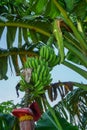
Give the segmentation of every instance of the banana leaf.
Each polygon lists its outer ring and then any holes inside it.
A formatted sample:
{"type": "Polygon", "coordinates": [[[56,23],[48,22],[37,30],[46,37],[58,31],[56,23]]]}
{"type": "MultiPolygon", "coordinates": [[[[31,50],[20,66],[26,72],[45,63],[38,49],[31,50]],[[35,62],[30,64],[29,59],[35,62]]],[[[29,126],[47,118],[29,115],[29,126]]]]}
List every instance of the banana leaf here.
{"type": "MultiPolygon", "coordinates": [[[[56,123],[55,123],[53,118],[50,112],[48,111],[46,112],[42,115],[42,117],[36,124],[35,130],[45,130],[43,129],[48,130],[60,130],[60,129],[56,127],[56,123]]],[[[78,130],[77,126],[74,126],[66,121],[65,119],[60,117],[59,113],[55,111],[56,116],[59,121],[61,125],[63,130],[78,130]]]]}

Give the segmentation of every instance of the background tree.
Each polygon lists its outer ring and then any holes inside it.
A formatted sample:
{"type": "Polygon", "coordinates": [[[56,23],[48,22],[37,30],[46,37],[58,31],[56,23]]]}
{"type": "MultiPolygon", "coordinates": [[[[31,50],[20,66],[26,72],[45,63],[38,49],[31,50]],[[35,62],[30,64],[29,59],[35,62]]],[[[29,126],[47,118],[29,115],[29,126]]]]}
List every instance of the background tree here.
{"type": "MultiPolygon", "coordinates": [[[[13,65],[17,76],[18,75],[20,74],[20,69],[24,64],[24,63],[29,56],[39,56],[39,49],[49,41],[48,39],[49,39],[53,40],[52,45],[58,50],[57,53],[59,60],[58,64],[62,64],[70,68],[82,76],[86,79],[87,79],[87,74],[86,70],[87,64],[87,19],[86,15],[87,13],[87,1],[85,0],[67,0],[69,1],[63,0],[41,0],[43,1],[37,0],[28,0],[30,1],[24,0],[16,0],[14,1],[10,0],[4,1],[0,0],[0,9],[1,7],[0,16],[0,38],[2,38],[4,30],[6,30],[6,48],[1,48],[0,51],[0,65],[2,69],[0,71],[0,79],[7,79],[6,72],[7,74],[8,66],[9,63],[12,72],[12,65],[13,65]],[[16,45],[14,45],[15,38],[17,41],[16,45]]],[[[85,121],[86,105],[87,101],[86,100],[86,95],[87,85],[82,83],[72,82],[57,82],[59,83],[51,84],[48,90],[49,97],[52,101],[56,100],[58,96],[58,91],[62,97],[62,101],[57,105],[60,106],[63,104],[62,107],[58,107],[57,111],[61,111],[62,115],[66,120],[67,118],[67,114],[65,110],[67,109],[70,113],[70,122],[74,123],[75,125],[74,118],[75,120],[74,115],[78,115],[77,116],[80,122],[80,125],[77,123],[81,128],[85,129],[87,125],[83,125],[83,121],[84,119],[85,121]],[[75,101],[74,99],[73,102],[71,97],[75,95],[75,97],[77,93],[78,94],[76,102],[75,101]],[[73,90],[73,86],[79,87],[77,90],[73,90]],[[82,106],[78,105],[81,104],[83,97],[84,101],[82,106]],[[83,115],[83,119],[82,121],[81,118],[81,114],[83,115]],[[67,93],[71,91],[71,95],[67,93]],[[66,106],[70,106],[71,105],[70,109],[66,106]],[[68,101],[67,99],[67,95],[69,99],[68,101]],[[78,110],[79,111],[74,111],[74,110],[78,110]]],[[[44,99],[43,95],[43,101],[45,107],[44,99]]]]}

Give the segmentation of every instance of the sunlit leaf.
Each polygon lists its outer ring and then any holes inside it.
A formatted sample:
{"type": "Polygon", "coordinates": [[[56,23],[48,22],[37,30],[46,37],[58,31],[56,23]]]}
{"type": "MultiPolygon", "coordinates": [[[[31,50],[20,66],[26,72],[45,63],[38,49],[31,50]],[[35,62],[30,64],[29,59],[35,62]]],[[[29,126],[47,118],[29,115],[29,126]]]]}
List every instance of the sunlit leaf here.
{"type": "Polygon", "coordinates": [[[33,10],[33,12],[34,10],[36,14],[39,14],[43,12],[45,8],[47,1],[48,0],[39,0],[37,1],[35,0],[32,8],[33,10]]]}
{"type": "Polygon", "coordinates": [[[46,7],[45,14],[47,17],[54,18],[58,17],[60,13],[59,11],[53,3],[53,0],[49,0],[46,7]]]}

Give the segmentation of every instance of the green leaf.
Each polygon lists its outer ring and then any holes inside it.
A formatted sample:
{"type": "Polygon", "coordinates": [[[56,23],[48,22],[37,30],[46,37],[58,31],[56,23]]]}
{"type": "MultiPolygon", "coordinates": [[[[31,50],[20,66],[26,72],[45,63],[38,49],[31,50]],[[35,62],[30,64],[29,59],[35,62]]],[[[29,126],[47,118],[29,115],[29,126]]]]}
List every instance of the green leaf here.
{"type": "Polygon", "coordinates": [[[72,11],[73,7],[74,9],[74,4],[75,0],[64,0],[66,4],[66,7],[68,11],[72,11]]]}
{"type": "Polygon", "coordinates": [[[36,14],[39,14],[43,12],[45,8],[47,1],[48,0],[37,0],[39,1],[35,0],[33,7],[32,5],[33,12],[34,10],[36,14]]]}
{"type": "Polygon", "coordinates": [[[78,57],[78,58],[85,67],[87,67],[87,59],[86,55],[79,50],[74,46],[68,42],[69,41],[64,40],[64,46],[72,53],[77,57],[78,57]]]}
{"type": "Polygon", "coordinates": [[[55,113],[54,109],[52,109],[52,108],[47,101],[46,104],[52,116],[54,121],[56,124],[57,129],[59,130],[63,130],[62,127],[62,126],[57,118],[56,114],[55,113]]]}
{"type": "Polygon", "coordinates": [[[81,61],[77,58],[79,57],[74,56],[76,55],[70,52],[69,51],[66,57],[68,60],[73,62],[79,65],[81,65],[81,61]]]}
{"type": "Polygon", "coordinates": [[[86,17],[87,13],[87,2],[84,0],[79,0],[81,1],[77,3],[73,11],[74,11],[75,14],[76,12],[76,16],[80,19],[84,19],[86,17]]]}
{"type": "Polygon", "coordinates": [[[87,50],[87,46],[86,42],[80,34],[75,26],[73,21],[69,18],[67,11],[64,9],[63,8],[60,4],[58,4],[60,3],[55,0],[53,0],[54,3],[60,11],[64,18],[64,19],[73,32],[78,41],[79,41],[80,45],[85,52],[87,50]]]}
{"type": "Polygon", "coordinates": [[[22,45],[22,28],[19,28],[18,33],[18,47],[21,47],[22,45]]]}
{"type": "Polygon", "coordinates": [[[37,123],[35,130],[45,130],[43,129],[48,130],[58,130],[55,123],[51,117],[45,113],[44,113],[41,118],[37,123]]]}
{"type": "MultiPolygon", "coordinates": [[[[11,55],[12,62],[17,76],[18,75],[19,75],[20,72],[18,60],[18,55],[14,54],[16,55],[11,55]]],[[[11,50],[15,52],[17,51],[17,48],[12,48],[11,50]]]]}
{"type": "MultiPolygon", "coordinates": [[[[45,130],[43,129],[48,130],[60,130],[57,126],[56,128],[56,123],[55,123],[53,118],[50,112],[48,112],[50,111],[46,112],[42,115],[41,119],[37,122],[35,130],[45,130]]],[[[79,129],[75,126],[74,126],[66,121],[65,119],[60,117],[59,113],[56,111],[55,112],[56,116],[60,123],[63,128],[63,130],[77,130],[79,129]]]]}
{"type": "Polygon", "coordinates": [[[1,39],[4,29],[4,27],[0,27],[0,39],[1,39]]]}
{"type": "Polygon", "coordinates": [[[31,39],[32,39],[33,43],[38,43],[38,39],[37,34],[34,30],[29,30],[31,39]]]}
{"type": "Polygon", "coordinates": [[[24,41],[27,43],[28,41],[28,32],[26,28],[22,28],[24,41]]]}
{"type": "Polygon", "coordinates": [[[78,130],[77,126],[73,126],[72,124],[67,122],[64,118],[63,119],[57,111],[55,111],[56,115],[58,118],[61,125],[63,129],[64,130],[78,130]]]}
{"type": "Polygon", "coordinates": [[[0,72],[0,80],[5,79],[7,79],[6,72],[7,74],[8,64],[8,58],[6,57],[2,58],[4,57],[0,57],[0,69],[1,67],[0,72]]]}
{"type": "Polygon", "coordinates": [[[6,36],[7,40],[7,45],[8,49],[12,47],[13,45],[13,43],[15,39],[16,32],[17,28],[15,27],[7,27],[7,36],[6,34],[7,38],[6,36]]]}
{"type": "Polygon", "coordinates": [[[55,5],[54,6],[53,0],[49,0],[47,4],[45,12],[45,16],[47,16],[51,18],[55,18],[59,16],[60,14],[60,13],[55,5]]]}
{"type": "Polygon", "coordinates": [[[19,121],[17,119],[10,114],[6,114],[0,113],[0,127],[1,129],[0,130],[20,130],[19,127],[19,123],[18,125],[19,121]]]}

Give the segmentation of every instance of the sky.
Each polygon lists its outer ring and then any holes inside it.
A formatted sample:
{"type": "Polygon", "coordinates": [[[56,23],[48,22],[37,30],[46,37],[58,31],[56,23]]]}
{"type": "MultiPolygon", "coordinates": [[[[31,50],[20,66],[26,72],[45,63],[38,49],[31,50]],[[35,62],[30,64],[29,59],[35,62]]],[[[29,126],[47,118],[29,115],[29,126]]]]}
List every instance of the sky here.
{"type": "MultiPolygon", "coordinates": [[[[20,102],[22,97],[23,97],[24,93],[23,92],[19,92],[20,95],[19,98],[17,96],[15,87],[19,81],[20,79],[20,77],[16,76],[14,72],[12,75],[10,68],[8,70],[7,76],[8,74],[8,80],[0,80],[0,103],[4,101],[11,100],[13,100],[14,103],[18,103],[20,102]]],[[[52,71],[52,76],[53,80],[52,83],[58,82],[60,80],[61,82],[66,81],[73,81],[81,83],[81,82],[87,84],[87,80],[85,79],[81,76],[72,70],[63,65],[57,65],[52,71]]],[[[6,37],[6,29],[3,34],[2,40],[1,38],[0,41],[0,47],[5,48],[6,46],[6,42],[4,37],[6,37]]],[[[14,45],[16,42],[17,41],[14,41],[14,45]]]]}

